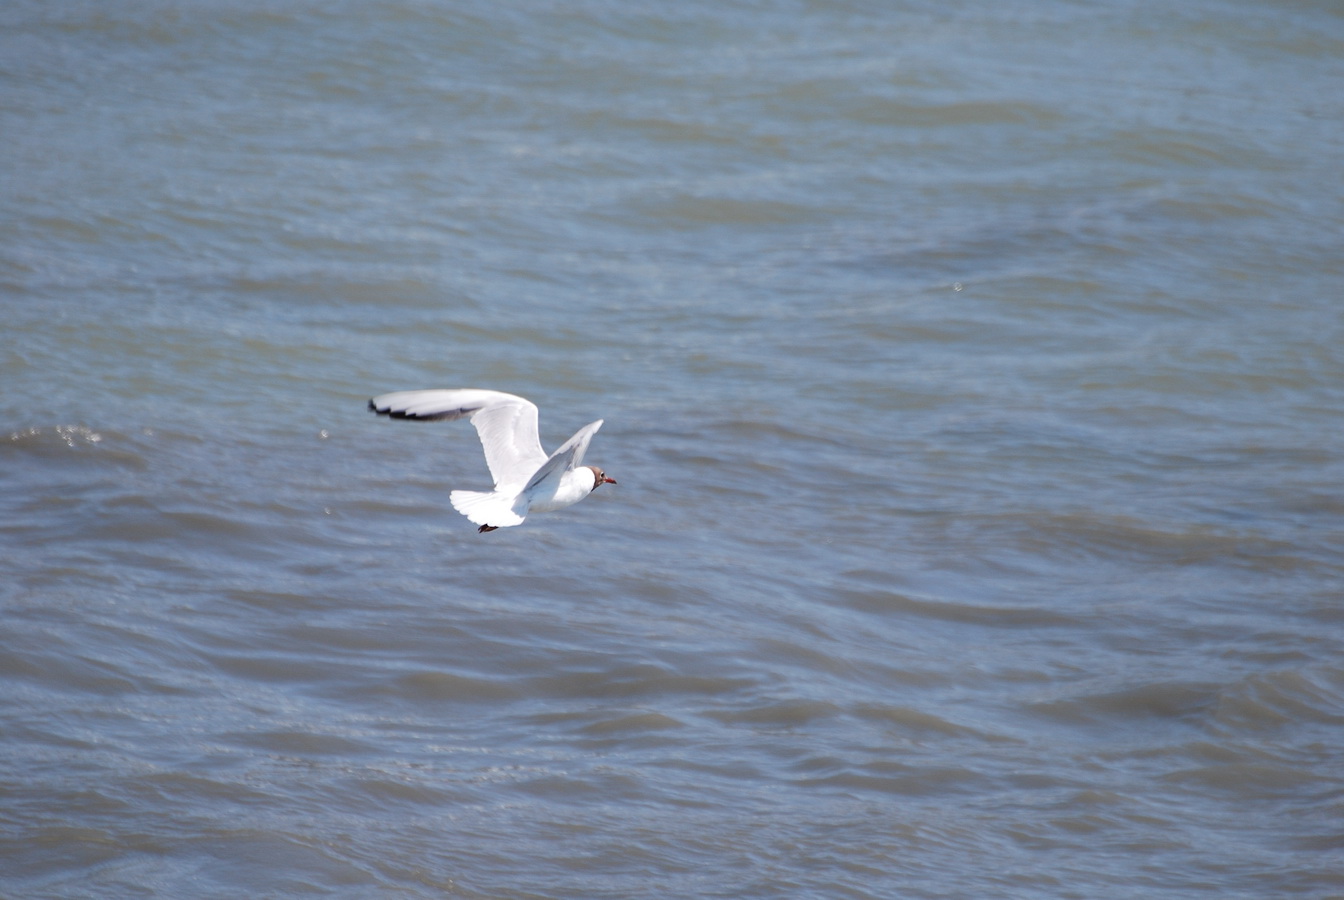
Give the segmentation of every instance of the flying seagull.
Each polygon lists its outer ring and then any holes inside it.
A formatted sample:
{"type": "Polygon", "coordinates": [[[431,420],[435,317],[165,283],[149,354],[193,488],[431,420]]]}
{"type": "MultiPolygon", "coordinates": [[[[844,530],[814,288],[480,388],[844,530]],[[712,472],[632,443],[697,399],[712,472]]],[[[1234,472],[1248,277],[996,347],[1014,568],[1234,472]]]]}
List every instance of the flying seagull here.
{"type": "Polygon", "coordinates": [[[485,532],[521,524],[529,513],[557,510],[577,503],[603,483],[617,484],[598,467],[580,465],[588,445],[604,421],[600,419],[583,427],[549,457],[541,447],[538,434],[538,407],[521,397],[488,389],[398,391],[380,395],[369,400],[369,408],[380,415],[422,421],[468,418],[478,432],[495,486],[492,492],[455,490],[449,496],[454,508],[485,532]]]}

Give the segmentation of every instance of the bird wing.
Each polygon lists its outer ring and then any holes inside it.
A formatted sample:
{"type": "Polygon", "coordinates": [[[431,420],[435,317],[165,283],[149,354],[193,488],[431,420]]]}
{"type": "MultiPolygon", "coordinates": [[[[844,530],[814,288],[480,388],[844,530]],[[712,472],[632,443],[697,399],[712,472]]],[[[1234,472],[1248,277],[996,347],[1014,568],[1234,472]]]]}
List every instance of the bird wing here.
{"type": "Polygon", "coordinates": [[[450,420],[467,417],[477,430],[495,486],[526,483],[548,460],[540,444],[538,433],[538,408],[528,400],[508,393],[473,389],[458,390],[426,390],[393,392],[375,397],[368,404],[375,412],[393,417],[417,420],[450,420]]]}
{"type": "Polygon", "coordinates": [[[601,426],[604,420],[598,420],[583,427],[557,449],[531,477],[521,493],[528,496],[537,493],[553,491],[564,474],[578,467],[593,436],[601,426]]]}

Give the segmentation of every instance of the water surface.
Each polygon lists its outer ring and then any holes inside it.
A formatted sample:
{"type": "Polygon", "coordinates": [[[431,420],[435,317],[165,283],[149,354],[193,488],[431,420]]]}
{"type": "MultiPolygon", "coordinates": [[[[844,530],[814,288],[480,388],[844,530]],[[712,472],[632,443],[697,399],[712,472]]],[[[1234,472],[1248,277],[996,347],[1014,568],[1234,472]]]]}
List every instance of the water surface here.
{"type": "Polygon", "coordinates": [[[20,0],[0,11],[0,380],[0,709],[0,894],[17,897],[964,898],[1328,897],[1344,894],[1344,596],[1344,330],[1341,326],[1344,17],[1334,4],[1008,2],[986,9],[920,3],[538,4],[512,9],[470,2],[45,4],[20,0]],[[475,434],[465,424],[389,422],[365,410],[373,393],[423,387],[490,387],[537,401],[547,447],[601,416],[589,459],[620,480],[575,507],[483,536],[446,505],[449,490],[489,486],[475,434]]]}

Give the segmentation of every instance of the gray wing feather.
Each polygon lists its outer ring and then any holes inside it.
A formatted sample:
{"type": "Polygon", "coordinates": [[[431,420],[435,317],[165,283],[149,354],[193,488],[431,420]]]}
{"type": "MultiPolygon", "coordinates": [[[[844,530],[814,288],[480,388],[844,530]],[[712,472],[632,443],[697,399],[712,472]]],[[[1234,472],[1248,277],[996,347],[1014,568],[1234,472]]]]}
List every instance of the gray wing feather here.
{"type": "Polygon", "coordinates": [[[582,428],[553,453],[529,480],[523,490],[524,495],[533,492],[540,486],[547,485],[553,479],[558,480],[563,474],[576,468],[580,465],[593,436],[601,426],[604,420],[598,420],[582,428]]]}
{"type": "Polygon", "coordinates": [[[424,421],[451,420],[467,417],[477,429],[496,486],[525,483],[548,459],[539,442],[537,406],[523,398],[498,391],[465,389],[461,390],[426,390],[391,392],[370,399],[369,406],[375,412],[397,418],[424,421]]]}

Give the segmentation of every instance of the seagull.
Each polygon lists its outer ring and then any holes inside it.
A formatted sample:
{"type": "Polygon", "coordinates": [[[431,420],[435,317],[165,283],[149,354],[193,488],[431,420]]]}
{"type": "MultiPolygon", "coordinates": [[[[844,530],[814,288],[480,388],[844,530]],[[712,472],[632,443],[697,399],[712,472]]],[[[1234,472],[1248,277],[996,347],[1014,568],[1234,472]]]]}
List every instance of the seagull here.
{"type": "Polygon", "coordinates": [[[598,467],[579,465],[590,442],[604,421],[600,419],[583,427],[549,456],[541,447],[538,434],[538,407],[526,399],[503,392],[473,389],[399,391],[380,395],[369,400],[369,408],[379,415],[422,421],[468,418],[478,432],[495,486],[492,492],[456,490],[449,495],[453,507],[478,527],[479,534],[522,524],[529,512],[553,511],[575,504],[603,484],[617,484],[598,467]]]}

